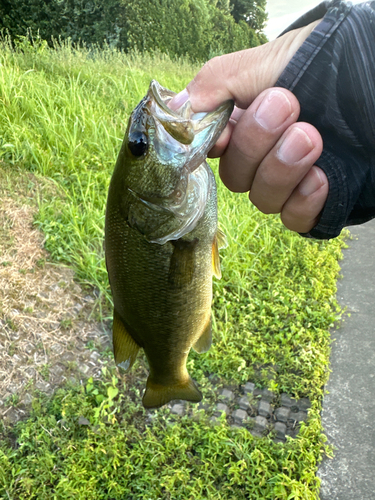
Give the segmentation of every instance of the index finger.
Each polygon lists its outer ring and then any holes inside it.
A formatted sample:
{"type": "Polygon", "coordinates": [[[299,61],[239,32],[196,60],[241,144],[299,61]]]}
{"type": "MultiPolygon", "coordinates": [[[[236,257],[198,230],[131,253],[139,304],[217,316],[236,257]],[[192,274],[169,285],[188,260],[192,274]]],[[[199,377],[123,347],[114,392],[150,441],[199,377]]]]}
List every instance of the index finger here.
{"type": "Polygon", "coordinates": [[[177,108],[176,103],[181,104],[189,98],[194,112],[211,111],[228,99],[233,99],[237,107],[247,109],[259,93],[266,89],[274,86],[278,78],[295,53],[319,21],[317,21],[305,27],[290,31],[279,38],[260,46],[216,57],[208,61],[201,69],[192,81],[187,85],[186,89],[172,99],[169,105],[177,108]]]}

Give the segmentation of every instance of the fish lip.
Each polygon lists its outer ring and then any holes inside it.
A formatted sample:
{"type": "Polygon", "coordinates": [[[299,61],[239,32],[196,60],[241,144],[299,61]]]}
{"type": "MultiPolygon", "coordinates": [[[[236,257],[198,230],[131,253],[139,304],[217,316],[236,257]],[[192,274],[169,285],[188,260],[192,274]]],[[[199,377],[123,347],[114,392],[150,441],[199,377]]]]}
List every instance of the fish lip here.
{"type": "Polygon", "coordinates": [[[159,106],[162,110],[171,115],[179,118],[182,116],[167,106],[168,103],[176,93],[160,85],[156,80],[152,80],[150,84],[148,92],[148,96],[154,99],[154,100],[159,106]],[[164,93],[164,98],[162,97],[164,93]]]}
{"type": "MultiPolygon", "coordinates": [[[[197,135],[203,132],[208,128],[212,129],[209,141],[203,140],[202,146],[199,150],[205,149],[206,153],[211,149],[225,127],[229,119],[234,107],[234,100],[228,100],[223,103],[214,110],[208,112],[194,113],[191,109],[190,99],[181,106],[175,110],[168,107],[168,103],[176,93],[160,85],[156,80],[152,80],[148,91],[149,103],[149,109],[155,121],[156,126],[161,126],[176,140],[185,145],[191,145],[195,140],[197,135]],[[177,130],[173,130],[172,123],[177,130]]],[[[195,168],[200,164],[198,163],[195,168]]]]}

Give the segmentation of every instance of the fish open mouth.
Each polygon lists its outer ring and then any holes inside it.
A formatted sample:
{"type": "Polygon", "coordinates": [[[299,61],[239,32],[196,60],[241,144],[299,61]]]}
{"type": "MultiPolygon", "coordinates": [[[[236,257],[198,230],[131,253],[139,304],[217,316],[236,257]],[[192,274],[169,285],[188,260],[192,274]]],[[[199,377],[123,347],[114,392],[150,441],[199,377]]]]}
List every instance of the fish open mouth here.
{"type": "Polygon", "coordinates": [[[177,223],[174,230],[148,241],[155,243],[163,244],[170,240],[177,239],[192,231],[202,216],[214,182],[214,177],[205,161],[209,152],[226,126],[234,106],[233,101],[226,101],[214,111],[201,113],[193,113],[189,99],[177,110],[169,108],[168,103],[176,94],[160,85],[157,81],[153,80],[150,85],[147,95],[143,102],[144,110],[152,117],[154,125],[153,140],[153,146],[160,163],[166,165],[174,165],[179,174],[179,180],[167,197],[157,199],[153,199],[142,196],[129,188],[133,196],[137,197],[147,208],[156,211],[167,211],[175,217],[177,223]]]}
{"type": "Polygon", "coordinates": [[[175,110],[168,107],[168,103],[176,94],[160,85],[155,79],[150,84],[148,95],[150,98],[150,110],[158,127],[162,126],[164,130],[176,141],[182,145],[187,146],[188,154],[186,160],[185,167],[191,172],[195,170],[207,157],[208,153],[218,139],[225,127],[233,110],[234,102],[231,100],[226,101],[213,111],[209,112],[194,113],[191,108],[191,104],[189,100],[184,103],[181,107],[175,110]]]}

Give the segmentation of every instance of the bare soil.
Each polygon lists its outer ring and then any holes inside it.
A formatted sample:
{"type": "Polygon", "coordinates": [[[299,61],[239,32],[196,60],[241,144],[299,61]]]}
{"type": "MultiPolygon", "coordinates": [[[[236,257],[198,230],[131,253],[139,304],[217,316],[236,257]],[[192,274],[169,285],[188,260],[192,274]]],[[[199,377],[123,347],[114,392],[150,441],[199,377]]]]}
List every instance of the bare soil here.
{"type": "Polygon", "coordinates": [[[32,401],[32,394],[37,390],[49,394],[68,381],[78,381],[100,376],[103,364],[112,363],[108,326],[92,319],[98,301],[94,290],[83,290],[74,280],[74,272],[68,267],[49,262],[49,256],[43,247],[43,236],[33,223],[37,205],[37,194],[41,186],[32,174],[13,174],[1,169],[0,174],[0,417],[14,423],[27,414],[32,401]]]}

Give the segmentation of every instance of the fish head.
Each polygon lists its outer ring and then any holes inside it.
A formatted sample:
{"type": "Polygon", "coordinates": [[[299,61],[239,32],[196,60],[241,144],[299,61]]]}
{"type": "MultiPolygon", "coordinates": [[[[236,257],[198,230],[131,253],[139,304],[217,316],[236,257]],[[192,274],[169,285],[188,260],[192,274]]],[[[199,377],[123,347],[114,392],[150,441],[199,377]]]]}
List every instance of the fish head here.
{"type": "Polygon", "coordinates": [[[169,109],[168,104],[175,93],[163,87],[153,79],[146,95],[131,114],[120,157],[126,189],[151,209],[168,211],[178,217],[180,229],[153,240],[162,244],[169,239],[180,237],[193,228],[203,211],[209,189],[210,179],[205,169],[199,169],[228,122],[234,106],[233,101],[226,101],[213,111],[193,114],[189,100],[177,110],[169,109]]]}

